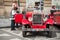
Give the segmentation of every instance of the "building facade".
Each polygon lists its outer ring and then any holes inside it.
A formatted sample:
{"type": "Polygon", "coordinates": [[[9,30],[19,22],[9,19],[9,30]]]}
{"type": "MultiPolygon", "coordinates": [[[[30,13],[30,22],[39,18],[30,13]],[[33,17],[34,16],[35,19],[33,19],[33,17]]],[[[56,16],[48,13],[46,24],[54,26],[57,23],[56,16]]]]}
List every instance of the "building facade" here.
{"type": "MultiPolygon", "coordinates": [[[[9,18],[11,10],[11,6],[13,2],[14,1],[19,1],[17,0],[0,0],[0,18],[9,18]]],[[[50,13],[51,6],[55,4],[56,0],[53,0],[53,3],[52,0],[44,0],[44,11],[43,9],[44,14],[46,14],[50,13]]],[[[18,0],[20,1],[20,10],[22,11],[23,8],[26,7],[26,0],[18,0]]],[[[36,1],[38,0],[34,0],[33,2],[36,1]]],[[[27,0],[29,2],[31,0],[27,0]]],[[[59,1],[60,0],[58,0],[58,1],[59,1]]]]}

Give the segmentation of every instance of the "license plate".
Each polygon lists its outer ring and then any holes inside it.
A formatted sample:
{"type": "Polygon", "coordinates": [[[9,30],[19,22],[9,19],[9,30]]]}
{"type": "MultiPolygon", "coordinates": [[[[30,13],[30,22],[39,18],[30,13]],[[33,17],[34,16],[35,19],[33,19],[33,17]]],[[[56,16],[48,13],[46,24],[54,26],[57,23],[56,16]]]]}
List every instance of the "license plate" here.
{"type": "Polygon", "coordinates": [[[44,31],[44,29],[34,29],[31,31],[44,31]]]}
{"type": "Polygon", "coordinates": [[[40,29],[40,31],[44,31],[44,29],[40,29]]]}
{"type": "Polygon", "coordinates": [[[39,31],[39,29],[36,29],[36,31],[39,31]]]}

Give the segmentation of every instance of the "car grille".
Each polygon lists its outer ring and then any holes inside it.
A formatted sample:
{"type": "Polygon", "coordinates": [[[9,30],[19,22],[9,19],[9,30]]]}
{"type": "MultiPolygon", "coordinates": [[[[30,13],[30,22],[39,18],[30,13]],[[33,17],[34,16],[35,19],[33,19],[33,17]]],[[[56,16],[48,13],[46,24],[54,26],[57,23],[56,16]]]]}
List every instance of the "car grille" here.
{"type": "Polygon", "coordinates": [[[33,14],[33,24],[41,24],[42,23],[42,19],[43,19],[41,14],[33,14]]]}

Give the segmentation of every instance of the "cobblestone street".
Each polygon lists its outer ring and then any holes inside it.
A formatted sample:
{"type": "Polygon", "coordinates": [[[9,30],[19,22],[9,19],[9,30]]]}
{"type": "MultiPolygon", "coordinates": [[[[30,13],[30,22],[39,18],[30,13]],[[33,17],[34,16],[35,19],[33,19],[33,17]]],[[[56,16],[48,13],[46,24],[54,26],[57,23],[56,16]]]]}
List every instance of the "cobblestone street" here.
{"type": "Polygon", "coordinates": [[[55,33],[57,34],[57,37],[53,38],[49,38],[45,36],[37,36],[39,35],[35,36],[26,37],[22,37],[22,30],[11,31],[10,28],[4,28],[0,29],[0,40],[60,40],[60,33],[59,32],[55,33]]]}

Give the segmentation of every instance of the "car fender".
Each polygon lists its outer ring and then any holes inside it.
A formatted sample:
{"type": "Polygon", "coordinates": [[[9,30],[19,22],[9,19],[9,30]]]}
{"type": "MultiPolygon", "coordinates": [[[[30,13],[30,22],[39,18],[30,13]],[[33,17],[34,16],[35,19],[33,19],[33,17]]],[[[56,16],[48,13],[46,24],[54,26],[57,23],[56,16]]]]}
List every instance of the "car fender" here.
{"type": "Polygon", "coordinates": [[[23,25],[28,24],[29,24],[29,21],[26,19],[22,19],[22,23],[23,25]]]}
{"type": "Polygon", "coordinates": [[[23,15],[24,14],[20,14],[16,13],[14,16],[15,20],[15,23],[22,23],[23,15]]]}
{"type": "Polygon", "coordinates": [[[54,20],[51,18],[49,18],[46,22],[46,24],[50,24],[53,25],[54,24],[54,20]]]}

